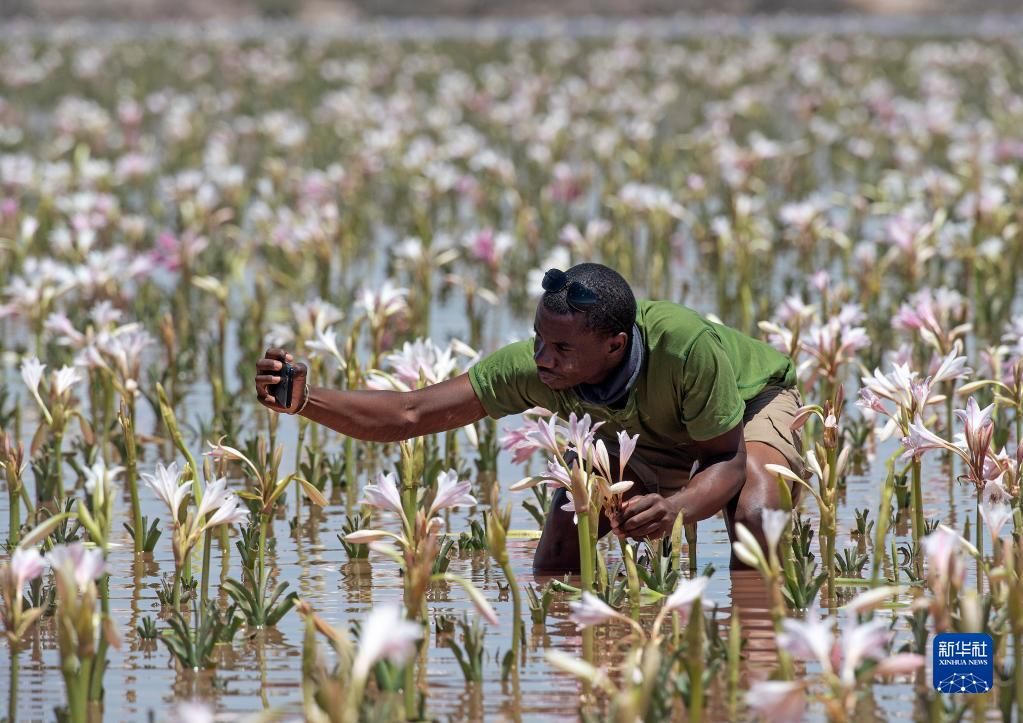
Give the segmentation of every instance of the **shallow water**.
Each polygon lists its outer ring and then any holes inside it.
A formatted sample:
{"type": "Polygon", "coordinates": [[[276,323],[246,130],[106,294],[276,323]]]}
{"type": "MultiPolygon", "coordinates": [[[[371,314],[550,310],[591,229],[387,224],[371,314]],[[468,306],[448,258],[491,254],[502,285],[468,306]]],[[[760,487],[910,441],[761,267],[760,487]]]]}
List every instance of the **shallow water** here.
{"type": "MultiPolygon", "coordinates": [[[[158,617],[160,578],[174,569],[166,530],[152,560],[136,564],[122,522],[128,519],[129,503],[126,492],[120,501],[109,563],[112,613],[123,637],[122,649],[111,651],[106,678],[106,721],[161,719],[172,702],[196,697],[214,703],[221,713],[246,713],[271,708],[291,717],[300,715],[302,621],[293,611],[276,628],[241,637],[223,655],[217,670],[199,673],[180,671],[162,643],[140,641],[134,628],[144,616],[158,617]]],[[[473,614],[462,590],[437,587],[429,597],[431,627],[424,681],[429,715],[444,720],[577,718],[580,686],[573,678],[553,671],[543,657],[548,649],[580,654],[582,639],[568,619],[568,594],[558,593],[546,627],[527,626],[527,652],[517,691],[500,681],[500,661],[510,642],[511,600],[501,589],[503,574],[483,555],[452,559],[449,571],[470,578],[493,604],[502,623],[487,630],[484,683],[467,687],[452,652],[437,640],[432,624],[442,615],[473,614]]],[[[380,555],[365,563],[349,563],[337,536],[346,513],[341,494],[329,507],[313,513],[303,506],[301,527],[293,534],[288,519],[294,515],[294,493],[288,493],[288,511],[272,522],[277,551],[268,559],[274,581],[287,581],[326,621],[345,628],[378,603],[401,600],[403,586],[395,565],[380,555]]],[[[728,573],[729,546],[722,519],[715,517],[700,524],[697,569],[709,564],[716,568],[705,595],[706,606],[717,605],[724,634],[733,609],[740,613],[746,645],[742,687],[771,673],[777,663],[763,585],[756,573],[728,573]]],[[[741,19],[636,23],[634,32],[687,37],[714,31],[724,35],[751,35],[760,31],[797,35],[824,29],[832,33],[872,32],[883,35],[1010,34],[1023,26],[1021,19],[910,22],[905,20],[827,21],[784,18],[762,23],[741,19]]],[[[65,698],[52,622],[48,618],[18,653],[20,678],[17,720],[50,721],[65,698]]],[[[855,543],[851,535],[857,508],[869,508],[875,520],[885,458],[895,449],[891,443],[877,450],[872,467],[849,479],[839,508],[837,551],[855,543]]],[[[973,490],[949,483],[948,473],[936,465],[925,468],[925,514],[962,530],[964,510],[973,510],[973,490]]],[[[924,718],[911,682],[873,685],[873,698],[856,714],[865,720],[924,718]]],[[[337,32],[342,36],[360,37],[362,31],[393,38],[478,37],[479,27],[443,22],[428,24],[373,24],[337,32]]],[[[493,32],[508,37],[542,38],[560,32],[577,37],[606,37],[619,32],[617,24],[584,22],[572,25],[525,22],[493,25],[493,32]]],[[[434,318],[430,334],[437,340],[464,333],[465,318],[457,294],[434,318]]],[[[508,543],[519,586],[539,581],[530,570],[535,540],[513,539],[508,543]]],[[[527,334],[528,320],[502,316],[487,326],[487,347],[527,334]]],[[[605,625],[596,631],[598,657],[609,664],[620,659],[621,630],[605,625]]],[[[188,28],[101,28],[108,38],[188,34],[188,28]]],[[[295,456],[295,419],[282,418],[278,437],[285,448],[283,473],[289,472],[295,456]]],[[[535,521],[519,504],[531,494],[503,492],[503,501],[514,501],[513,530],[535,530],[535,521]]],[[[188,409],[192,420],[209,415],[206,390],[198,386],[180,409],[188,409]]],[[[149,490],[142,486],[143,515],[165,517],[165,511],[149,490]]],[[[510,465],[505,454],[498,475],[504,490],[524,473],[510,465]]],[[[465,531],[469,517],[480,518],[480,509],[452,514],[450,533],[465,531]]],[[[6,640],[0,653],[0,687],[7,688],[11,654],[6,640]]],[[[0,369],[4,386],[23,394],[23,385],[14,368],[0,369]]],[[[722,699],[711,694],[709,717],[723,719],[729,715],[722,699]]],[[[140,403],[137,429],[153,429],[152,410],[140,403]]],[[[286,25],[273,27],[275,32],[295,36],[315,29],[286,25]]],[[[154,448],[147,448],[139,470],[150,471],[157,458],[154,448]]],[[[801,509],[817,524],[816,508],[805,498],[801,509]]],[[[266,25],[255,30],[235,29],[247,38],[266,34],[266,25]]],[[[230,576],[238,576],[238,553],[232,547],[230,576]]],[[[7,496],[0,493],[0,520],[7,520],[7,496]]],[[[36,420],[23,419],[23,437],[30,437],[36,420]]],[[[907,526],[897,528],[896,543],[910,539],[907,526]]],[[[611,565],[617,558],[617,545],[604,545],[611,565]]],[[[341,439],[329,432],[324,436],[331,451],[341,439]]],[[[249,398],[248,387],[235,387],[233,391],[249,398]]],[[[213,570],[220,569],[220,553],[214,552],[213,570]]],[[[908,636],[901,623],[897,645],[908,636]]],[[[383,451],[395,458],[397,445],[383,451]]],[[[204,440],[191,439],[194,452],[204,440]]],[[[515,419],[502,421],[502,428],[516,424],[515,419]]],[[[700,307],[691,296],[685,302],[700,307]]]]}
{"type": "MultiPolygon", "coordinates": [[[[160,575],[174,570],[168,539],[161,538],[152,560],[135,565],[129,536],[119,527],[130,511],[128,497],[122,497],[110,560],[112,613],[124,638],[121,651],[111,650],[106,678],[106,720],[145,720],[152,712],[159,719],[172,701],[197,697],[214,702],[219,711],[242,713],[271,708],[293,716],[300,713],[302,619],[292,610],[274,629],[239,638],[214,672],[180,672],[162,643],[141,641],[134,629],[144,615],[159,616],[160,575]]],[[[452,559],[449,570],[472,580],[494,606],[502,625],[487,629],[484,683],[467,688],[451,650],[439,645],[432,625],[426,679],[428,712],[441,720],[575,718],[580,688],[574,678],[552,671],[542,656],[550,648],[581,655],[581,637],[568,620],[568,594],[558,592],[546,628],[527,625],[527,653],[520,680],[521,697],[500,681],[500,660],[510,642],[511,599],[498,588],[504,576],[484,555],[452,559]]],[[[401,579],[393,562],[373,553],[369,562],[349,563],[336,535],[344,518],[343,494],[330,507],[312,514],[304,507],[301,532],[294,537],[284,516],[272,521],[277,552],[267,560],[275,581],[286,581],[328,621],[340,626],[362,617],[374,604],[402,599],[401,579]]],[[[768,676],[776,664],[773,636],[760,577],[755,572],[728,572],[728,539],[720,516],[700,523],[697,557],[699,570],[709,563],[716,568],[705,596],[707,606],[717,604],[724,635],[732,607],[738,608],[746,642],[745,683],[768,676]]],[[[19,721],[54,720],[53,707],[62,703],[64,694],[51,620],[46,620],[20,654],[19,721]]],[[[850,478],[840,509],[837,551],[854,543],[850,536],[856,507],[875,507],[883,468],[850,478]]],[[[913,716],[914,694],[909,684],[875,685],[875,702],[882,719],[907,719],[913,716]]],[[[927,517],[942,515],[946,522],[960,527],[962,521],[948,514],[947,477],[935,468],[925,492],[927,517]]],[[[430,594],[429,616],[473,614],[462,591],[437,588],[430,594]]],[[[538,581],[530,569],[534,540],[511,540],[508,549],[520,586],[538,581]]],[[[621,631],[605,625],[597,630],[597,656],[608,662],[619,659],[614,646],[621,631]]],[[[502,499],[515,501],[512,529],[535,530],[535,522],[518,503],[527,493],[505,493],[502,499]]],[[[294,420],[283,419],[279,429],[288,460],[294,444],[294,420]]],[[[165,512],[147,489],[143,491],[144,514],[159,516],[165,512]]],[[[521,477],[521,472],[504,461],[499,475],[503,487],[521,477]]],[[[451,532],[466,530],[466,513],[452,514],[451,532]]],[[[955,490],[956,505],[965,510],[971,502],[968,489],[955,490]]],[[[6,650],[0,657],[0,680],[8,681],[10,661],[6,650]]],[[[617,546],[604,545],[609,560],[617,559],[617,546]]],[[[6,519],[6,494],[0,497],[0,519],[6,519]]],[[[815,510],[804,502],[801,508],[816,520],[815,510]]],[[[237,575],[237,552],[232,549],[233,575],[237,575]]],[[[288,517],[294,513],[294,496],[289,495],[288,517]]],[[[212,570],[219,569],[220,552],[215,552],[212,570]]],[[[725,715],[722,701],[717,701],[718,714],[725,715]]],[[[899,541],[909,538],[904,528],[899,541]]]]}

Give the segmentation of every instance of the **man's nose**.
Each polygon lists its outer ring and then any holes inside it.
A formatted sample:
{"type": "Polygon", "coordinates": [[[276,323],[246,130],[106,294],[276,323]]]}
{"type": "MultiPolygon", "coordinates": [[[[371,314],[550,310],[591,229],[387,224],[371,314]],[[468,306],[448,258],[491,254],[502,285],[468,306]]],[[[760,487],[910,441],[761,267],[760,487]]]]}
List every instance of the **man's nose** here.
{"type": "Polygon", "coordinates": [[[546,345],[541,342],[536,342],[534,350],[534,361],[538,368],[549,369],[553,367],[553,360],[547,351],[546,345]]]}

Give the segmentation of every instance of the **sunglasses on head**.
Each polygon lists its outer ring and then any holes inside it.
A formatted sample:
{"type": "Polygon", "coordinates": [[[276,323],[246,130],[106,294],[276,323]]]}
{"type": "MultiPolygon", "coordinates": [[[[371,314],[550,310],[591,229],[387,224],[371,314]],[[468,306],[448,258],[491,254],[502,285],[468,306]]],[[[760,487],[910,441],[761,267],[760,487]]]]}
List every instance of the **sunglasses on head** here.
{"type": "Polygon", "coordinates": [[[566,301],[570,308],[579,312],[585,312],[599,302],[597,294],[578,281],[570,281],[567,274],[560,269],[552,268],[545,273],[542,282],[542,287],[545,293],[557,293],[567,288],[566,301]]]}

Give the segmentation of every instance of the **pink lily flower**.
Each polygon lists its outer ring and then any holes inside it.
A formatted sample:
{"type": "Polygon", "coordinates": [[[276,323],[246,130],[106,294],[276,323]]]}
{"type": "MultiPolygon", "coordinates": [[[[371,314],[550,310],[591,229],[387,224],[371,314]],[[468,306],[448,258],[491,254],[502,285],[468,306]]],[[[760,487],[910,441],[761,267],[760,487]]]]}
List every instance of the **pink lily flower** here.
{"type": "Polygon", "coordinates": [[[394,474],[388,473],[378,473],[376,484],[367,484],[363,491],[363,497],[358,503],[382,509],[392,511],[400,516],[403,515],[402,501],[398,491],[394,474]]]}
{"type": "Polygon", "coordinates": [[[459,482],[457,470],[447,470],[438,475],[436,496],[427,515],[431,517],[441,510],[462,506],[472,506],[478,504],[476,499],[468,493],[471,488],[471,482],[467,480],[459,482]]]}

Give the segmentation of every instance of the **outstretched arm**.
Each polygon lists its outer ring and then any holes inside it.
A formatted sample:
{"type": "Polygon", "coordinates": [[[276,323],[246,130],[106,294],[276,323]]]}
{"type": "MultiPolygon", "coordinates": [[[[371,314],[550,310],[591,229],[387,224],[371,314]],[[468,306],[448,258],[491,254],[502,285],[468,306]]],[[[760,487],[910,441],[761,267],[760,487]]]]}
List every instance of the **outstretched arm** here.
{"type": "MultiPolygon", "coordinates": [[[[301,411],[303,416],[342,434],[365,441],[392,442],[462,427],[483,418],[486,414],[469,381],[467,373],[456,378],[409,392],[362,390],[337,390],[310,386],[308,402],[301,411]]],[[[270,349],[257,364],[256,389],[259,402],[275,411],[293,413],[301,406],[306,386],[306,367],[300,364],[294,382],[291,409],[280,408],[266,388],[279,381],[278,373],[284,360],[292,361],[291,355],[279,349],[270,349]]]]}

